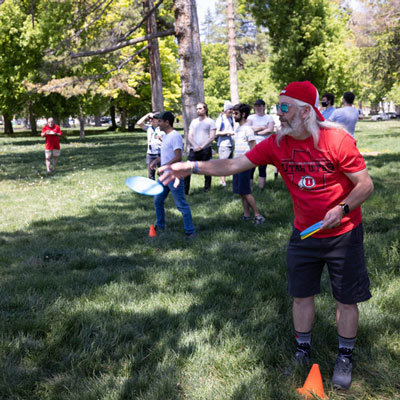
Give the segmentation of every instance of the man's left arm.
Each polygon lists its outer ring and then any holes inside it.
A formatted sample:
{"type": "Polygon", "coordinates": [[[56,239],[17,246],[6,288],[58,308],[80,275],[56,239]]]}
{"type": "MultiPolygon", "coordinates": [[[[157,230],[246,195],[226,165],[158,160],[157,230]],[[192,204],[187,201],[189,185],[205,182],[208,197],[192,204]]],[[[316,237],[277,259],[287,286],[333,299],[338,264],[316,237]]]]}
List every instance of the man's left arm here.
{"type": "MultiPolygon", "coordinates": [[[[344,173],[351,181],[355,186],[345,199],[341,200],[349,206],[349,210],[351,211],[358,207],[365,201],[369,198],[373,191],[373,183],[368,172],[366,168],[362,170],[354,173],[344,173]]],[[[323,224],[322,229],[328,229],[333,228],[339,226],[341,221],[343,217],[343,211],[341,205],[337,205],[327,212],[323,220],[323,224]]]]}
{"type": "Polygon", "coordinates": [[[253,127],[253,130],[259,135],[264,136],[268,135],[274,131],[274,122],[269,122],[267,126],[264,126],[260,127],[262,129],[256,130],[258,127],[253,127]]]}

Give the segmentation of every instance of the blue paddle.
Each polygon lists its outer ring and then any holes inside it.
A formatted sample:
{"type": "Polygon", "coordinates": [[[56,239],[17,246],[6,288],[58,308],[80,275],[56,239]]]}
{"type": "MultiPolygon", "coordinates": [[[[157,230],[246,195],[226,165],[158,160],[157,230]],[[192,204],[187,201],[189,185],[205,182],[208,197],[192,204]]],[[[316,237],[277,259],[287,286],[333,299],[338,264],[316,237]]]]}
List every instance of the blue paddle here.
{"type": "Polygon", "coordinates": [[[322,221],[320,221],[307,228],[300,233],[300,237],[302,241],[303,240],[317,232],[321,229],[322,225],[322,221]]]}
{"type": "Polygon", "coordinates": [[[140,194],[151,196],[154,196],[162,193],[165,187],[160,183],[151,179],[139,176],[133,176],[129,177],[125,180],[126,187],[127,186],[134,191],[140,194]]]}

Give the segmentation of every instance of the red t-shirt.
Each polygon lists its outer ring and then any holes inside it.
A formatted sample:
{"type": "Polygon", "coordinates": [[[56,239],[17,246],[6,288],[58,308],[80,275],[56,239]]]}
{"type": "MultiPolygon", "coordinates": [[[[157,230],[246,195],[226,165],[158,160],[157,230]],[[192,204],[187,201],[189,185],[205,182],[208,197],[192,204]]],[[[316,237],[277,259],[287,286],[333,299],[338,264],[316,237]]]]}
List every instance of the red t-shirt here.
{"type": "MultiPolygon", "coordinates": [[[[57,135],[46,134],[45,136],[46,140],[45,149],[48,150],[58,150],[60,149],[60,145],[59,136],[57,135]]],[[[42,129],[42,133],[49,130],[53,132],[57,133],[60,135],[62,135],[61,129],[58,125],[54,124],[52,128],[47,125],[42,129]]]]}
{"type": "MultiPolygon", "coordinates": [[[[366,168],[364,160],[356,146],[356,141],[347,133],[340,129],[321,129],[318,146],[320,150],[316,149],[312,137],[302,140],[297,140],[287,135],[282,138],[278,146],[276,142],[276,135],[272,135],[246,154],[247,158],[253,163],[257,165],[273,164],[277,167],[292,197],[295,218],[294,226],[301,231],[324,218],[326,212],[344,200],[354,187],[353,183],[348,179],[345,173],[352,173],[360,171],[366,168]]],[[[339,227],[320,231],[313,235],[320,238],[340,235],[353,229],[361,223],[361,207],[357,207],[343,218],[339,227]]]]}

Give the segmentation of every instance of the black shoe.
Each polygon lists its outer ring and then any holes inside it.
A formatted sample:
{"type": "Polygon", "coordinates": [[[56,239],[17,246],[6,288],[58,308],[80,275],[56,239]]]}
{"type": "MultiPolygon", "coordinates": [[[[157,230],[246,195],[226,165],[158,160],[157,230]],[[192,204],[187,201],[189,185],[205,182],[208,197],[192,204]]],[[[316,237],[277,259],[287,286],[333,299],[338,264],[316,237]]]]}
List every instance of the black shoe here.
{"type": "Polygon", "coordinates": [[[185,233],[185,238],[190,239],[194,239],[196,236],[196,232],[191,232],[193,233],[185,233]]]}
{"type": "Polygon", "coordinates": [[[301,343],[297,345],[297,350],[294,356],[294,359],[297,365],[310,365],[311,363],[311,352],[310,345],[306,343],[301,343]]]}
{"type": "Polygon", "coordinates": [[[155,225],[155,229],[157,233],[158,232],[160,233],[165,231],[165,229],[166,228],[162,227],[155,225]]]}

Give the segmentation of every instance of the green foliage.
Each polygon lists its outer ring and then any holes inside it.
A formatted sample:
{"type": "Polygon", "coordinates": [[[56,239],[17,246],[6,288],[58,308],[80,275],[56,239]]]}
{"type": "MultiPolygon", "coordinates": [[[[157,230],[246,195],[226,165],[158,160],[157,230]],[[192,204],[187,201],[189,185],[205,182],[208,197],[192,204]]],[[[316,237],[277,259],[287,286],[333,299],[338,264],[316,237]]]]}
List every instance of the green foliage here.
{"type": "Polygon", "coordinates": [[[380,1],[371,0],[363,2],[369,19],[360,19],[359,24],[359,34],[363,39],[364,46],[361,49],[361,59],[365,66],[364,73],[368,78],[369,83],[367,87],[366,94],[371,101],[376,104],[383,99],[397,82],[400,76],[400,63],[398,55],[400,50],[400,24],[397,11],[400,5],[399,0],[388,0],[380,1]]]}
{"type": "Polygon", "coordinates": [[[330,90],[336,93],[341,92],[345,88],[349,91],[349,86],[353,86],[351,77],[353,65],[353,54],[349,45],[350,31],[346,28],[347,16],[337,8],[335,4],[325,0],[295,0],[288,2],[273,0],[267,2],[255,0],[250,2],[250,8],[258,24],[268,28],[272,48],[271,59],[271,74],[277,85],[281,87],[294,80],[309,80],[315,84],[320,91],[330,90]]]}
{"type": "Polygon", "coordinates": [[[394,102],[396,106],[400,105],[400,84],[396,83],[397,84],[394,84],[392,88],[388,94],[388,99],[394,102]]]}
{"type": "Polygon", "coordinates": [[[254,55],[250,55],[245,58],[246,61],[242,70],[238,71],[239,89],[239,95],[242,102],[252,105],[254,101],[261,98],[265,101],[267,113],[269,111],[270,107],[277,103],[279,95],[279,89],[274,85],[270,75],[270,63],[267,61],[263,61],[258,57],[254,55]]]}
{"type": "Polygon", "coordinates": [[[202,58],[204,83],[205,99],[208,106],[210,116],[216,117],[221,110],[222,110],[224,101],[230,99],[230,84],[229,69],[228,52],[226,44],[210,44],[202,43],[202,58]]]}

